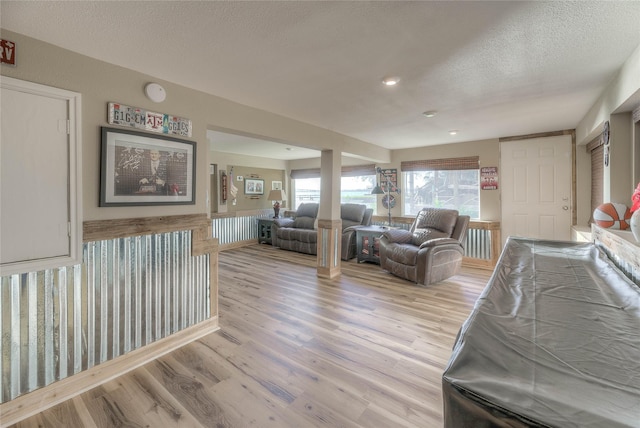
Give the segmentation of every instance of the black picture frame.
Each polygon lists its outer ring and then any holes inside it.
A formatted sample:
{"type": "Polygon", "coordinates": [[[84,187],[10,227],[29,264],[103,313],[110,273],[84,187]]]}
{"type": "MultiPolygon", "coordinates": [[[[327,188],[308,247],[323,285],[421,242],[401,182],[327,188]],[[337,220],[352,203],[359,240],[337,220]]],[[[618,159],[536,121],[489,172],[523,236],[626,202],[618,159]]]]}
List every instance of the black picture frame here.
{"type": "Polygon", "coordinates": [[[196,162],[196,151],[195,142],[164,135],[158,135],[124,129],[101,127],[101,168],[100,207],[121,206],[181,205],[195,204],[196,162]]]}

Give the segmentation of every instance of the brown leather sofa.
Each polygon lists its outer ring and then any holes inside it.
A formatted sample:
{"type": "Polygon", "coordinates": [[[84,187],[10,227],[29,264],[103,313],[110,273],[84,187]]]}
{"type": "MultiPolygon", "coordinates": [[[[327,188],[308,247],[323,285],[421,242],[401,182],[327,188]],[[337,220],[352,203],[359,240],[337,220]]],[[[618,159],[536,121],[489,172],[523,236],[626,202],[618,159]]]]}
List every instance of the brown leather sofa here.
{"type": "MultiPolygon", "coordinates": [[[[316,255],[317,251],[317,229],[315,229],[315,222],[318,211],[318,203],[302,203],[298,208],[294,218],[281,218],[274,220],[271,227],[272,245],[287,250],[316,255]]],[[[346,261],[356,257],[356,246],[355,231],[357,227],[371,225],[373,211],[362,204],[341,204],[342,231],[341,252],[341,259],[346,261]]]]}
{"type": "Polygon", "coordinates": [[[460,269],[464,252],[464,244],[470,216],[460,216],[457,210],[433,208],[423,208],[417,215],[410,230],[392,229],[385,232],[380,240],[380,262],[382,268],[397,276],[419,284],[427,285],[441,281],[458,273],[460,269]]]}

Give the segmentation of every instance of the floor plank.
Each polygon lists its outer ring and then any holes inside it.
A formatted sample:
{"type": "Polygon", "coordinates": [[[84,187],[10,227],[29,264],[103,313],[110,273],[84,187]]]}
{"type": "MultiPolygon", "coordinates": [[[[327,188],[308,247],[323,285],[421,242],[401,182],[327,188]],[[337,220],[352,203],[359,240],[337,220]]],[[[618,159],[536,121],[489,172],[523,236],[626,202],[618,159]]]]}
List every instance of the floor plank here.
{"type": "Polygon", "coordinates": [[[15,427],[156,427],[442,427],[441,376],[449,358],[456,335],[488,280],[490,272],[466,268],[458,275],[438,284],[422,287],[397,278],[370,263],[343,262],[341,276],[333,280],[317,278],[315,257],[277,249],[267,245],[254,245],[222,252],[219,257],[220,330],[159,359],[20,423],[15,427]]]}

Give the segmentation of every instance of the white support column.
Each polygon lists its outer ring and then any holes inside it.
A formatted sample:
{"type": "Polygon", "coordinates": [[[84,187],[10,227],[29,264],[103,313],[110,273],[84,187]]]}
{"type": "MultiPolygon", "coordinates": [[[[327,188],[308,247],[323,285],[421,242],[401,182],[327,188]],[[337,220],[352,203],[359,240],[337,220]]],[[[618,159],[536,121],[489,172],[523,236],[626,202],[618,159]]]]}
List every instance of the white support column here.
{"type": "Polygon", "coordinates": [[[321,154],[321,192],[318,219],[317,275],[321,277],[333,278],[341,274],[341,244],[342,230],[340,212],[341,161],[341,153],[333,150],[324,150],[321,154]]]}

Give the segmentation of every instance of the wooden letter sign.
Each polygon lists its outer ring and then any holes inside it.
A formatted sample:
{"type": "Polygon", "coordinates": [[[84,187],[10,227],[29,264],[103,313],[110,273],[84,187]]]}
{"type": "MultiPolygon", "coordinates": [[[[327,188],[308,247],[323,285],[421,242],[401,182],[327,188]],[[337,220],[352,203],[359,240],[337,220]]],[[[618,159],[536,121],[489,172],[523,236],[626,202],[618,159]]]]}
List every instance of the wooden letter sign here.
{"type": "Polygon", "coordinates": [[[16,44],[13,42],[8,40],[0,39],[0,63],[15,66],[16,64],[15,60],[16,56],[16,44]]]}

